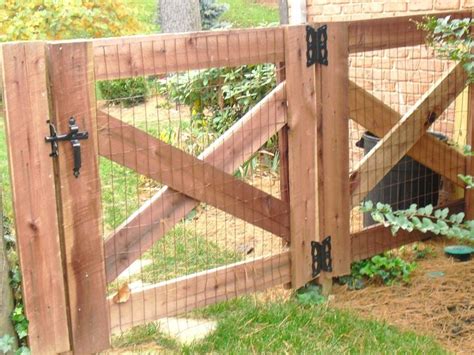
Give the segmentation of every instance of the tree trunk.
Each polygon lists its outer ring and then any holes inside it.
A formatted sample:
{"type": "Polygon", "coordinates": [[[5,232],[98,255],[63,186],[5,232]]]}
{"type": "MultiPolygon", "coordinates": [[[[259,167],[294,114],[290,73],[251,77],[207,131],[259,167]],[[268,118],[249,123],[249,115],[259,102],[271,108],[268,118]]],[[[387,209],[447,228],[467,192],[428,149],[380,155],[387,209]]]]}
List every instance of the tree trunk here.
{"type": "Polygon", "coordinates": [[[159,0],[159,16],[161,28],[161,31],[165,33],[172,32],[182,32],[197,31],[201,30],[201,21],[199,0],[159,0]]]}
{"type": "Polygon", "coordinates": [[[4,238],[3,221],[2,186],[0,177],[0,338],[6,334],[10,335],[16,339],[16,336],[10,318],[11,313],[13,309],[13,300],[12,291],[10,287],[8,274],[9,268],[6,252],[4,238]]]}
{"type": "Polygon", "coordinates": [[[280,20],[280,24],[283,25],[289,24],[288,5],[288,0],[279,0],[279,10],[280,20]]]}

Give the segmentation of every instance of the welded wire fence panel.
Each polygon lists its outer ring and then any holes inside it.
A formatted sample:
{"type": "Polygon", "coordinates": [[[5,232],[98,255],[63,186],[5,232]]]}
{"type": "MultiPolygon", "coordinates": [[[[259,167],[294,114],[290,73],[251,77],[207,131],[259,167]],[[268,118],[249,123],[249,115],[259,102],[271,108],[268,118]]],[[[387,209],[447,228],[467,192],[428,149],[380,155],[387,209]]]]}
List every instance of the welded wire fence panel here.
{"type": "Polygon", "coordinates": [[[104,223],[106,264],[112,332],[116,333],[146,322],[189,312],[194,309],[242,294],[289,282],[289,259],[284,241],[289,239],[288,205],[280,199],[278,132],[286,124],[285,95],[284,84],[277,84],[277,65],[283,58],[282,29],[263,29],[258,31],[219,32],[187,38],[165,35],[127,43],[99,42],[94,45],[97,83],[97,114],[104,223]]]}
{"type": "MultiPolygon", "coordinates": [[[[463,197],[462,184],[456,175],[464,172],[465,166],[463,148],[466,143],[467,117],[466,74],[455,62],[440,58],[425,42],[426,33],[416,29],[416,24],[390,24],[379,21],[370,26],[354,25],[349,35],[359,44],[350,56],[350,156],[352,204],[351,223],[352,234],[377,224],[370,213],[361,213],[359,205],[364,201],[380,202],[391,206],[393,210],[408,209],[413,203],[420,207],[429,205],[440,206],[463,197]]],[[[387,229],[379,228],[353,239],[353,258],[358,259],[370,256],[387,249],[387,245],[397,246],[387,229]]],[[[401,233],[398,239],[399,245],[418,237],[414,234],[401,233]]]]}

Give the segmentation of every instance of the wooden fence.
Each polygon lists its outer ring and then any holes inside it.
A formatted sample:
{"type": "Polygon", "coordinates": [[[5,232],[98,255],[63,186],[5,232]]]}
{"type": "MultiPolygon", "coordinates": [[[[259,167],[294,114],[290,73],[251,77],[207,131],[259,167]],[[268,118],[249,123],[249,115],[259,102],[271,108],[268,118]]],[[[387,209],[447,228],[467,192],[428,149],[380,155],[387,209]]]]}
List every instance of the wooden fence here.
{"type": "MultiPolygon", "coordinates": [[[[422,234],[401,232],[396,238],[383,225],[361,226],[359,204],[407,154],[449,183],[459,185],[458,173],[473,173],[470,161],[458,150],[425,132],[437,121],[455,122],[457,115],[448,109],[466,87],[466,75],[460,66],[444,61],[439,72],[431,72],[420,92],[400,90],[401,86],[383,87],[391,82],[413,82],[389,73],[406,71],[407,63],[436,63],[436,59],[403,54],[425,50],[425,36],[408,17],[310,25],[316,29],[327,24],[327,64],[307,65],[307,26],[298,26],[125,37],[93,40],[3,43],[2,48],[4,95],[15,218],[26,311],[30,323],[29,340],[33,353],[96,352],[109,348],[111,334],[165,317],[177,315],[233,297],[289,283],[296,289],[316,278],[322,283],[350,272],[350,263],[423,238],[422,234]],[[273,62],[278,71],[277,84],[260,102],[199,154],[192,154],[118,115],[99,102],[95,82],[138,77],[168,78],[172,75],[212,68],[235,67],[273,62]],[[254,233],[268,233],[284,242],[279,251],[222,264],[131,289],[111,286],[120,275],[168,235],[191,212],[203,204],[222,211],[232,218],[252,225],[254,233]],[[104,158],[161,184],[148,200],[119,225],[104,233],[100,163],[104,158]],[[270,193],[233,174],[274,136],[278,135],[280,193],[270,193]],[[74,131],[69,118],[74,117],[80,131],[88,131],[88,139],[58,143],[58,157],[50,158],[54,144],[44,142],[53,124],[58,134],[74,131]],[[332,267],[315,271],[313,242],[321,244],[330,236],[332,267]],[[353,138],[367,130],[381,138],[373,150],[363,156],[353,145],[353,138]],[[366,70],[359,74],[356,63],[363,63],[366,70]],[[377,66],[389,74],[378,75],[377,66]],[[397,92],[397,102],[387,99],[397,92]],[[81,158],[79,176],[77,166],[79,153],[81,158]]],[[[462,115],[468,143],[472,141],[473,89],[469,90],[469,111],[462,115]]],[[[472,193],[461,200],[450,203],[472,215],[472,193]]],[[[470,17],[471,13],[454,13],[458,17],[470,17]]]]}

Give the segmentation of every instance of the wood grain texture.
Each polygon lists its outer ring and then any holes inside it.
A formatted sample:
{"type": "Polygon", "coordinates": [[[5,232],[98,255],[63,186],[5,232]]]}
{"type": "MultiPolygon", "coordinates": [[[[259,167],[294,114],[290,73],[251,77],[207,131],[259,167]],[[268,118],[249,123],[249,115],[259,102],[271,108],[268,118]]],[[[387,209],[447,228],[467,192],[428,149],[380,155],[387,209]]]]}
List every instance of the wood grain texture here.
{"type": "Polygon", "coordinates": [[[101,132],[100,147],[100,154],[105,157],[138,173],[168,186],[178,192],[194,199],[211,205],[234,216],[284,238],[289,236],[288,205],[282,201],[265,192],[260,190],[200,159],[158,139],[135,127],[110,116],[100,115],[98,120],[101,132]]]}
{"type": "Polygon", "coordinates": [[[270,28],[224,30],[174,34],[163,34],[102,39],[93,40],[95,73],[96,80],[108,80],[146,75],[155,75],[216,67],[230,67],[250,64],[267,63],[276,63],[284,60],[283,28],[277,27],[270,28]]]}
{"type": "MultiPolygon", "coordinates": [[[[466,144],[471,145],[471,147],[474,147],[474,83],[470,83],[468,91],[468,101],[467,124],[467,135],[466,144]]],[[[474,220],[474,191],[471,189],[465,189],[465,208],[466,218],[470,220],[474,220]]],[[[470,175],[474,176],[474,157],[467,157],[466,162],[466,168],[465,175],[470,175]]],[[[471,27],[471,35],[474,35],[474,28],[471,27]]],[[[471,18],[473,18],[474,12],[471,12],[471,18]]]]}
{"type": "MultiPolygon", "coordinates": [[[[399,121],[402,116],[396,111],[353,82],[350,82],[349,91],[350,118],[378,137],[382,137],[386,135],[395,124],[399,121]]],[[[425,133],[408,152],[407,155],[439,174],[447,178],[453,183],[463,187],[461,180],[456,176],[460,173],[465,173],[466,157],[456,149],[443,142],[440,141],[428,133],[425,133]]]]}
{"type": "Polygon", "coordinates": [[[312,272],[311,241],[320,239],[317,227],[319,223],[316,200],[317,196],[316,147],[316,119],[317,115],[316,98],[315,66],[306,67],[306,33],[305,26],[290,26],[285,29],[286,54],[285,58],[288,101],[288,147],[290,195],[290,223],[291,239],[290,244],[291,266],[291,280],[292,288],[299,288],[312,279],[312,272]]]}
{"type": "Polygon", "coordinates": [[[350,204],[349,175],[349,132],[348,119],[349,115],[348,40],[348,24],[340,23],[333,24],[329,23],[327,27],[328,41],[328,65],[316,65],[317,106],[317,167],[318,205],[319,220],[318,227],[321,240],[331,235],[333,263],[333,271],[329,273],[323,273],[321,277],[329,277],[349,274],[351,261],[350,242],[350,204]]]}
{"type": "Polygon", "coordinates": [[[217,303],[217,302],[231,299],[237,296],[262,290],[288,282],[290,278],[289,253],[284,251],[283,253],[228,265],[163,282],[133,291],[127,303],[115,304],[110,297],[109,302],[112,334],[122,332],[134,326],[147,323],[161,318],[179,315],[197,308],[217,303]]]}
{"type": "MultiPolygon", "coordinates": [[[[426,40],[426,32],[417,28],[417,22],[423,22],[426,15],[413,15],[361,20],[348,22],[349,26],[349,52],[354,53],[377,50],[412,46],[424,44],[426,40]]],[[[471,17],[471,11],[455,11],[431,13],[428,15],[440,18],[448,16],[452,18],[460,18],[471,17]]]]}
{"type": "Polygon", "coordinates": [[[367,194],[387,173],[393,166],[399,162],[425,133],[430,126],[443,112],[464,88],[466,83],[467,75],[460,63],[450,70],[438,80],[400,120],[377,144],[360,162],[351,176],[352,207],[358,206],[367,194]]]}
{"type": "Polygon", "coordinates": [[[52,150],[49,144],[45,144],[44,137],[50,133],[46,122],[50,116],[48,99],[45,48],[45,42],[2,44],[3,78],[5,93],[6,122],[17,241],[22,277],[23,298],[25,306],[26,315],[29,320],[29,345],[33,353],[42,354],[66,352],[70,350],[65,287],[56,209],[56,200],[52,159],[48,156],[52,150]]]}
{"type": "MultiPolygon", "coordinates": [[[[107,282],[112,281],[144,252],[160,239],[177,223],[193,209],[199,202],[165,186],[143,205],[110,235],[105,240],[107,282]]],[[[287,123],[286,110],[286,94],[285,83],[281,83],[257,105],[246,114],[202,153],[197,157],[228,173],[234,172],[239,166],[250,158],[268,139],[279,131],[287,123]]],[[[99,133],[99,153],[104,144],[102,140],[108,140],[107,136],[103,137],[105,131],[101,129],[99,133]]],[[[104,114],[99,112],[99,116],[104,114]]]]}
{"type": "Polygon", "coordinates": [[[61,224],[65,253],[70,312],[72,331],[72,343],[74,353],[89,353],[101,351],[109,347],[109,320],[107,311],[105,275],[101,212],[101,196],[98,163],[95,92],[92,56],[92,44],[88,42],[73,42],[67,43],[56,42],[48,44],[50,78],[54,112],[54,119],[58,132],[69,132],[69,117],[74,116],[80,128],[89,132],[89,139],[81,142],[82,166],[79,178],[73,176],[73,156],[70,142],[59,143],[58,176],[60,187],[61,204],[60,209],[62,219],[61,224]]]}

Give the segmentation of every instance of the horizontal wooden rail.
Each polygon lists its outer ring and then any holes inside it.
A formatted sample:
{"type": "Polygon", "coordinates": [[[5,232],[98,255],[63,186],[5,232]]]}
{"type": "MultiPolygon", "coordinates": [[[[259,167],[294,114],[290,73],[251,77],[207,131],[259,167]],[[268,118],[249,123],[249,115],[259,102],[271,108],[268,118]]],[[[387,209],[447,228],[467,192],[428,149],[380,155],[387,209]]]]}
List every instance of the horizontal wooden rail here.
{"type": "Polygon", "coordinates": [[[364,156],[351,176],[352,207],[356,206],[364,199],[367,194],[388,172],[393,166],[399,162],[425,133],[430,126],[444,111],[466,86],[467,75],[461,64],[457,64],[435,83],[389,132],[368,154],[364,156]]]}
{"type": "MultiPolygon", "coordinates": [[[[162,237],[177,223],[189,213],[193,208],[197,206],[198,202],[165,186],[159,191],[146,203],[123,223],[116,231],[106,238],[105,247],[107,281],[111,282],[134,261],[136,260],[158,240],[162,237]]],[[[257,105],[246,114],[201,154],[199,158],[228,173],[234,172],[239,166],[250,158],[257,150],[287,123],[285,82],[279,85],[257,105]]],[[[104,131],[99,128],[99,154],[105,154],[101,149],[104,131]]],[[[108,140],[107,135],[104,140],[108,140]]]]}
{"type": "Polygon", "coordinates": [[[173,34],[158,34],[143,36],[135,36],[101,39],[93,40],[94,52],[95,76],[97,80],[108,80],[138,76],[155,75],[216,67],[233,67],[243,65],[265,63],[276,63],[284,61],[284,40],[282,27],[271,27],[273,28],[239,29],[173,34]]]}
{"type": "MultiPolygon", "coordinates": [[[[417,22],[422,22],[427,14],[421,15],[414,15],[352,21],[349,22],[349,52],[354,53],[377,50],[411,46],[424,44],[426,40],[426,32],[417,28],[417,22]]],[[[430,16],[441,18],[449,15],[453,18],[471,18],[471,11],[452,11],[450,12],[440,12],[428,14],[430,16]]]]}
{"type": "Polygon", "coordinates": [[[110,297],[109,302],[112,333],[122,332],[132,327],[166,317],[173,316],[188,312],[199,307],[203,307],[209,305],[241,295],[263,290],[286,283],[290,281],[290,263],[289,252],[285,252],[272,256],[259,258],[228,265],[163,282],[133,291],[127,303],[117,304],[110,297]]]}
{"type": "MultiPolygon", "coordinates": [[[[463,187],[464,185],[457,175],[465,173],[466,165],[466,157],[454,148],[427,133],[421,137],[419,141],[409,150],[408,155],[420,163],[448,179],[453,183],[463,187]]],[[[379,137],[385,136],[402,117],[399,113],[353,82],[350,82],[349,90],[350,112],[350,118],[366,129],[379,137]]]]}
{"type": "MultiPolygon", "coordinates": [[[[426,239],[431,237],[435,234],[429,233],[422,233],[417,231],[409,232],[401,230],[394,236],[391,233],[390,229],[379,224],[361,230],[351,234],[352,261],[356,261],[365,259],[392,249],[397,248],[410,243],[426,239]]],[[[443,208],[448,207],[451,213],[457,213],[464,210],[464,200],[456,200],[438,208],[443,208]]]]}

